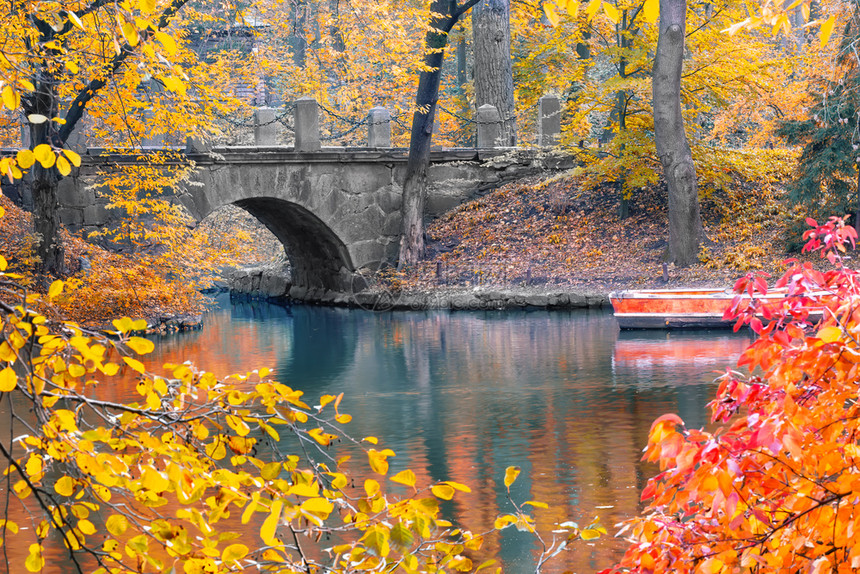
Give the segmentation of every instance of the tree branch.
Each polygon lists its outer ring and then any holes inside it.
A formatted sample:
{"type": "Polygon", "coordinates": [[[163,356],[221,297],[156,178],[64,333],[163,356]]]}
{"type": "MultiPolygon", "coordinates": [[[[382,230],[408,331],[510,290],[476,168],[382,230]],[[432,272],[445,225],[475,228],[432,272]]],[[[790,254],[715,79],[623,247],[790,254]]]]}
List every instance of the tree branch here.
{"type": "MultiPolygon", "coordinates": [[[[102,89],[121,66],[129,55],[133,53],[133,47],[126,43],[122,47],[117,55],[102,67],[102,75],[91,80],[79,93],[70,106],[66,116],[66,123],[59,129],[58,136],[61,144],[65,143],[79,120],[80,120],[87,105],[95,95],[98,90],[102,89]]],[[[165,28],[176,13],[186,4],[189,0],[173,0],[160,16],[157,27],[158,31],[165,28]]],[[[140,31],[140,42],[146,41],[151,34],[150,29],[140,31]]]]}

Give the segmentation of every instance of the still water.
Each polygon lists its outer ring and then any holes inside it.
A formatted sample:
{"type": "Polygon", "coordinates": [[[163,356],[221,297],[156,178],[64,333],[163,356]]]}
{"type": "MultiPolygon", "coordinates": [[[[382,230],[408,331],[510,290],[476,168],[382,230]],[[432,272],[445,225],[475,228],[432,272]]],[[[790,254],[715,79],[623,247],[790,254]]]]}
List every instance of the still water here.
{"type": "MultiPolygon", "coordinates": [[[[340,409],[354,417],[345,430],[354,437],[378,436],[382,447],[394,449],[390,474],[410,467],[421,485],[447,479],[467,484],[473,489],[444,508],[449,518],[477,533],[490,529],[498,514],[512,511],[502,483],[506,466],[519,465],[523,472],[511,490],[515,501],[538,500],[550,504],[550,510],[537,510],[537,527],[547,533],[559,521],[572,520],[585,524],[597,515],[608,529],[640,511],[639,493],[655,467],[639,461],[652,420],[668,412],[678,413],[692,428],[708,424],[705,406],[715,391],[714,377],[734,363],[749,339],[729,332],[619,332],[610,311],[373,312],[302,306],[284,307],[261,303],[231,303],[225,296],[219,308],[206,316],[203,330],[157,339],[150,366],[193,358],[198,365],[221,376],[262,367],[272,368],[276,379],[304,392],[310,405],[322,394],[346,394],[340,409]]],[[[590,543],[577,543],[543,572],[593,572],[611,565],[623,555],[623,541],[609,537],[590,543]]],[[[532,573],[538,550],[531,536],[510,528],[486,542],[485,553],[504,563],[506,573],[532,573]]],[[[51,557],[45,572],[65,572],[68,563],[59,544],[46,550],[51,557]]]]}
{"type": "MultiPolygon", "coordinates": [[[[411,467],[421,484],[448,479],[471,485],[472,493],[457,497],[448,511],[454,520],[476,532],[490,528],[497,514],[511,511],[502,484],[505,468],[514,464],[524,470],[512,489],[513,499],[546,501],[552,510],[537,512],[538,527],[547,533],[555,522],[571,519],[583,524],[597,515],[609,529],[640,511],[639,492],[656,467],[639,461],[652,420],[668,412],[678,413],[692,428],[709,422],[705,406],[715,392],[714,378],[737,360],[749,338],[727,332],[619,332],[610,311],[373,312],[303,306],[283,307],[260,303],[227,303],[207,316],[204,330],[160,340],[153,361],[162,362],[192,357],[220,376],[266,366],[273,369],[278,380],[303,391],[310,402],[322,394],[346,393],[341,411],[354,415],[346,429],[353,437],[374,436],[398,454],[391,462],[391,474],[411,467]]],[[[623,541],[607,538],[592,544],[581,543],[544,571],[592,572],[610,566],[623,553],[623,541]]],[[[532,572],[537,549],[531,538],[510,528],[488,543],[489,552],[505,563],[507,573],[532,572]]]]}

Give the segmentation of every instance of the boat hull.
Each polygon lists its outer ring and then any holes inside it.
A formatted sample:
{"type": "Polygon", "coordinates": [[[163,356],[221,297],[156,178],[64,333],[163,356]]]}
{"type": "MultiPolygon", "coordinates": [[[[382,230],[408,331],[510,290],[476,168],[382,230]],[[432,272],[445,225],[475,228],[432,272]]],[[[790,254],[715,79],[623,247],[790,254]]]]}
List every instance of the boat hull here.
{"type": "Polygon", "coordinates": [[[735,322],[723,320],[724,313],[730,306],[735,294],[723,289],[705,289],[701,290],[650,290],[614,292],[609,295],[620,329],[648,329],[725,328],[732,327],[735,322]]]}

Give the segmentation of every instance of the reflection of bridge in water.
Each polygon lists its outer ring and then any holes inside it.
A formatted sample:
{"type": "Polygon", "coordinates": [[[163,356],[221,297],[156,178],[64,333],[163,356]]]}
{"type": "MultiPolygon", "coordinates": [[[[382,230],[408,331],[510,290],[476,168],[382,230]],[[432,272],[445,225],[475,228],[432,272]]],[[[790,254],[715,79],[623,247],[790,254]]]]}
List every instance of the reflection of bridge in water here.
{"type": "MultiPolygon", "coordinates": [[[[145,154],[172,149],[175,159],[162,161],[163,167],[193,161],[198,168],[190,185],[175,196],[198,221],[229,203],[241,207],[258,219],[282,242],[293,267],[293,298],[324,299],[349,290],[355,270],[395,262],[400,240],[402,188],[408,151],[390,147],[390,125],[379,107],[371,111],[366,148],[322,147],[319,130],[319,108],[314,100],[302,99],[296,103],[294,113],[295,147],[277,146],[279,128],[272,110],[259,110],[254,147],[222,147],[206,149],[191,139],[185,149],[151,147],[125,153],[106,153],[100,149],[87,149],[81,168],[60,183],[60,220],[74,232],[88,232],[110,224],[112,215],[105,207],[108,201],[94,189],[97,173],[141,163],[145,154]]],[[[570,168],[571,158],[539,149],[494,149],[496,123],[479,123],[479,149],[437,149],[432,151],[428,180],[427,215],[433,217],[504,183],[548,170],[570,168]]],[[[11,191],[27,204],[26,189],[11,191]]]]}

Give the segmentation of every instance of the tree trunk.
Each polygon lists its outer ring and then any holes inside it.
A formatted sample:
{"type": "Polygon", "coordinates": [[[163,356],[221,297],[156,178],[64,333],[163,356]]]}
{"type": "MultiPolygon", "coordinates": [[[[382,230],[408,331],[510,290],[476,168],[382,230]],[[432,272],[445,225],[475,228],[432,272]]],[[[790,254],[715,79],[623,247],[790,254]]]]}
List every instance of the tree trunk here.
{"type": "Polygon", "coordinates": [[[467,41],[464,34],[459,40],[457,46],[457,86],[458,92],[461,96],[465,96],[466,90],[466,85],[468,82],[467,67],[467,41]]]}
{"type": "Polygon", "coordinates": [[[307,41],[306,37],[307,17],[307,0],[294,0],[291,7],[290,14],[291,31],[288,40],[293,58],[294,65],[300,68],[304,68],[306,63],[307,41]]]}
{"type": "Polygon", "coordinates": [[[501,136],[504,146],[516,146],[516,127],[514,93],[511,56],[510,9],[510,0],[482,0],[474,6],[472,15],[475,89],[476,107],[488,104],[494,105],[502,117],[501,136]]]}
{"type": "Polygon", "coordinates": [[[691,150],[685,133],[681,106],[680,91],[685,33],[686,0],[660,0],[659,38],[653,70],[652,87],[656,150],[661,161],[668,190],[669,239],[669,259],[677,265],[686,267],[697,261],[699,247],[703,231],[699,207],[695,167],[692,160],[691,150]]]}
{"type": "Polygon", "coordinates": [[[402,231],[398,267],[415,264],[424,254],[425,245],[423,220],[426,189],[427,170],[429,166],[431,143],[445,48],[447,44],[448,34],[464,13],[479,0],[468,0],[459,7],[456,0],[433,0],[431,7],[431,17],[430,28],[425,37],[424,71],[420,73],[416,99],[416,110],[413,115],[409,152],[404,183],[401,213],[402,217],[402,231]]]}
{"type": "MultiPolygon", "coordinates": [[[[60,235],[58,188],[59,175],[55,167],[45,169],[37,161],[32,168],[30,176],[31,193],[33,200],[33,217],[34,231],[38,237],[36,253],[40,261],[37,270],[41,276],[60,276],[65,274],[65,250],[60,235]]],[[[23,104],[26,115],[39,114],[49,118],[58,116],[57,101],[54,76],[44,70],[39,75],[38,91],[23,104]]],[[[53,127],[53,121],[29,125],[31,150],[42,144],[48,144],[60,149],[64,142],[53,127]]]]}

